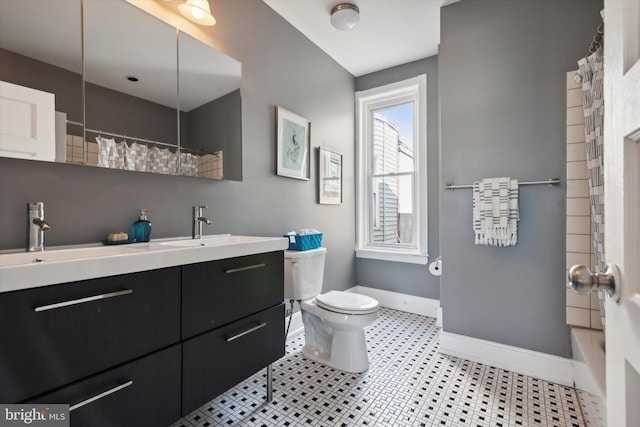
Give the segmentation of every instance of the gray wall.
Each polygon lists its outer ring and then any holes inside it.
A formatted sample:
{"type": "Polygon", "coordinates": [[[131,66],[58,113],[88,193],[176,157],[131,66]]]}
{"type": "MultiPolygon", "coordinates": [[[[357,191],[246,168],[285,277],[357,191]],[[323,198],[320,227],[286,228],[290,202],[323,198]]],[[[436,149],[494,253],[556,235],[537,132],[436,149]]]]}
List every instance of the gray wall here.
{"type": "MultiPolygon", "coordinates": [[[[439,75],[441,102],[441,183],[468,184],[485,177],[510,176],[523,181],[565,176],[565,86],[566,72],[576,68],[576,61],[585,55],[600,20],[599,11],[603,8],[601,0],[566,0],[551,2],[532,0],[507,1],[495,0],[464,0],[442,9],[439,75]]],[[[565,185],[560,188],[540,186],[521,187],[518,246],[505,248],[475,246],[471,223],[472,199],[471,190],[440,191],[440,246],[443,258],[443,274],[441,282],[441,305],[443,309],[443,330],[561,356],[571,356],[570,337],[565,321],[565,185]]]]}
{"type": "MultiPolygon", "coordinates": [[[[67,113],[67,120],[82,122],[82,75],[15,53],[0,47],[0,80],[56,94],[55,101],[56,111],[63,111],[67,113]]],[[[81,68],[80,63],[77,68],[81,68]]]]}
{"type": "MultiPolygon", "coordinates": [[[[423,74],[427,74],[427,113],[428,197],[428,249],[431,261],[439,256],[439,220],[438,197],[439,180],[438,161],[438,58],[434,56],[428,58],[358,77],[355,83],[357,91],[365,90],[414,77],[423,74]]],[[[440,295],[439,286],[439,278],[431,275],[428,271],[427,266],[359,258],[356,262],[356,273],[358,285],[434,299],[439,299],[440,295]]]]}
{"type": "Polygon", "coordinates": [[[242,145],[241,90],[237,89],[186,113],[181,113],[181,142],[185,147],[202,150],[209,153],[223,150],[223,165],[224,179],[242,181],[242,145]]]}
{"type": "MultiPolygon", "coordinates": [[[[58,245],[99,242],[108,231],[127,229],[136,218],[137,209],[143,207],[151,210],[149,217],[153,223],[153,238],[191,235],[191,206],[198,204],[210,205],[205,215],[213,219],[213,227],[204,227],[207,234],[230,233],[278,236],[287,231],[311,226],[325,232],[324,244],[328,250],[324,290],[353,287],[355,274],[353,244],[355,238],[354,203],[354,78],[260,0],[215,0],[210,3],[218,22],[209,30],[221,50],[242,62],[243,141],[243,182],[205,180],[12,159],[0,158],[0,249],[24,247],[26,238],[26,204],[30,201],[44,201],[47,220],[53,228],[47,234],[47,244],[58,245]],[[275,108],[276,104],[311,120],[311,147],[322,145],[344,154],[344,203],[338,206],[316,204],[315,179],[305,181],[275,176],[275,108]]],[[[315,178],[315,160],[310,175],[315,178]]]]}

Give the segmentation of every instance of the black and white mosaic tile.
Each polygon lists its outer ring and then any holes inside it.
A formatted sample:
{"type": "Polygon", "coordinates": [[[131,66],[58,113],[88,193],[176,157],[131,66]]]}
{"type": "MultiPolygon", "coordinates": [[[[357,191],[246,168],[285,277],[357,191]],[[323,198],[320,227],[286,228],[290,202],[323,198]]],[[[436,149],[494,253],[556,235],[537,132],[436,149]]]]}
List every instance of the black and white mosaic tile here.
{"type": "Polygon", "coordinates": [[[288,339],[286,355],[273,365],[273,402],[266,403],[266,371],[261,371],[176,423],[171,427],[216,426],[379,426],[514,427],[519,426],[586,427],[575,389],[474,362],[438,353],[438,329],[433,318],[382,308],[378,319],[366,332],[370,363],[369,371],[361,374],[345,373],[306,359],[301,352],[305,337],[301,335],[288,339]]]}

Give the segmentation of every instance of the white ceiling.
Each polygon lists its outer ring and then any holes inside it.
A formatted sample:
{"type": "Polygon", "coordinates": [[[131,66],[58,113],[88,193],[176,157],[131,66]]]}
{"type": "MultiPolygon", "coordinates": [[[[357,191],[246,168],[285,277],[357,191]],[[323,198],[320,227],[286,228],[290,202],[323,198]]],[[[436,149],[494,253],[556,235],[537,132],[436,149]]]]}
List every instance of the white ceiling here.
{"type": "Polygon", "coordinates": [[[440,7],[460,0],[263,0],[273,9],[331,57],[356,77],[437,54],[440,40],[440,7]],[[350,2],[358,6],[360,13],[360,22],[352,31],[339,31],[330,25],[330,14],[332,7],[341,2],[350,2]]]}

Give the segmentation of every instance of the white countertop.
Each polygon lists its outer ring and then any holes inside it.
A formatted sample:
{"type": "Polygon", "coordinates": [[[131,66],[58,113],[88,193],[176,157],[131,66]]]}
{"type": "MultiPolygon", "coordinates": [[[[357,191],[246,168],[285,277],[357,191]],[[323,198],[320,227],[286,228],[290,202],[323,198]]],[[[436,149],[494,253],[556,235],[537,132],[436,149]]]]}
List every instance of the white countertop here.
{"type": "Polygon", "coordinates": [[[280,237],[266,237],[221,235],[205,237],[200,240],[193,240],[189,238],[156,240],[146,243],[140,243],[104,246],[100,245],[85,245],[50,248],[43,252],[0,253],[0,293],[43,286],[137,272],[215,260],[288,249],[288,239],[280,237]]]}

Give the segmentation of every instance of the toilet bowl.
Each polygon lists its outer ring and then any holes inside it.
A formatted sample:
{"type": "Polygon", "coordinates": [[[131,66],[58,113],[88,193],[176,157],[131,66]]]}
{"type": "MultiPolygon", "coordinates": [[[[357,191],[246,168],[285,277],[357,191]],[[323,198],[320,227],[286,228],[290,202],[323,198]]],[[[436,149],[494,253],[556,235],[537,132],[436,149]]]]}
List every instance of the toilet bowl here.
{"type": "Polygon", "coordinates": [[[305,335],[305,344],[302,351],[307,358],[340,370],[355,373],[365,372],[369,367],[364,328],[373,323],[377,319],[378,301],[367,296],[351,292],[333,291],[321,295],[326,248],[319,248],[307,251],[285,251],[285,299],[293,299],[300,303],[305,335]]]}

